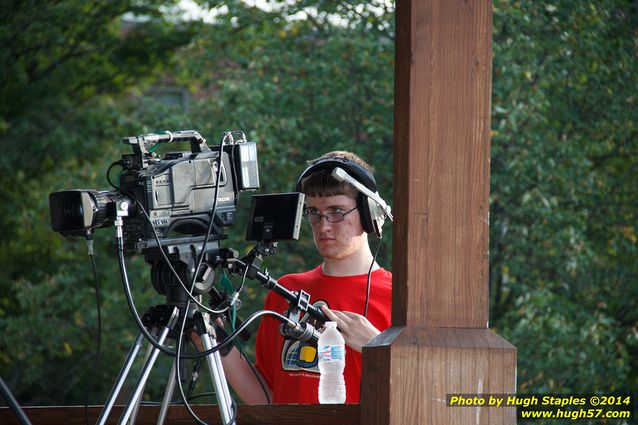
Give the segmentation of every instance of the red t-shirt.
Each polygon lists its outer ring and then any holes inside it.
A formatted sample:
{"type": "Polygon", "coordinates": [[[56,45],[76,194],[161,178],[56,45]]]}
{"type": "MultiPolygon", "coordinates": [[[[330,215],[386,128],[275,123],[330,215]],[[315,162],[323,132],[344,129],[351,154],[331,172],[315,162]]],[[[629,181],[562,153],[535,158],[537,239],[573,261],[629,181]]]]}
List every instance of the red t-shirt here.
{"type": "MultiPolygon", "coordinates": [[[[299,404],[313,404],[318,403],[319,370],[317,365],[316,344],[284,339],[279,330],[280,322],[271,316],[264,316],[259,327],[256,342],[256,366],[273,392],[273,403],[299,404]]],[[[352,276],[330,276],[323,273],[320,265],[314,269],[304,273],[285,275],[277,281],[288,290],[295,291],[302,289],[310,294],[310,302],[318,308],[323,304],[334,310],[349,311],[362,314],[365,306],[367,274],[352,276]]],[[[371,285],[367,318],[378,329],[382,331],[389,327],[391,322],[392,273],[381,268],[371,273],[371,285]]],[[[346,403],[358,403],[360,398],[361,362],[361,354],[346,346],[346,363],[344,374],[346,385],[346,403]]],[[[284,314],[289,308],[288,300],[271,290],[267,297],[264,309],[284,314]]],[[[303,315],[301,321],[308,320],[307,315],[303,315]]]]}

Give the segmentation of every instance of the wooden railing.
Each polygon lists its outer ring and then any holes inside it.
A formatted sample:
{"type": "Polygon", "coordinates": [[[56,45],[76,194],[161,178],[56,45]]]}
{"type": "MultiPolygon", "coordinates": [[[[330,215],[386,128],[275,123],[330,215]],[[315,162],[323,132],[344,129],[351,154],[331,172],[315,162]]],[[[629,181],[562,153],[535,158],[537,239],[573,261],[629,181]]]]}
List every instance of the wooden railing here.
{"type": "MultiPolygon", "coordinates": [[[[237,423],[241,425],[273,424],[284,425],[308,424],[317,425],[360,425],[360,405],[238,405],[237,423]]],[[[47,406],[45,407],[23,407],[24,412],[33,425],[85,425],[85,410],[83,406],[47,406]]],[[[208,424],[222,424],[219,410],[216,405],[194,405],[193,409],[198,416],[208,424]]],[[[183,406],[171,406],[164,424],[194,424],[194,420],[183,406]]],[[[159,414],[159,406],[142,406],[138,414],[136,424],[141,425],[155,425],[159,414]]],[[[7,425],[21,425],[8,407],[0,407],[0,424],[7,425]]],[[[87,413],[89,424],[95,424],[102,408],[101,406],[89,406],[87,413]]],[[[115,424],[120,416],[123,406],[114,406],[109,417],[108,424],[115,424]]]]}

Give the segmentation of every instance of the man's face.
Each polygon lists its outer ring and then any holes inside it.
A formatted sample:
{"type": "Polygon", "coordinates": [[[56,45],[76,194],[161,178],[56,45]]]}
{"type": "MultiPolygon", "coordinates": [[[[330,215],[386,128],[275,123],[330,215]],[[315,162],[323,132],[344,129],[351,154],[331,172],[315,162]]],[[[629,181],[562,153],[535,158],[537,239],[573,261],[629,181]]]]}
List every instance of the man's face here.
{"type": "MultiPolygon", "coordinates": [[[[321,256],[327,259],[338,260],[348,258],[360,249],[367,240],[367,236],[362,227],[358,208],[344,216],[344,221],[330,223],[325,217],[321,217],[318,223],[311,224],[312,228],[314,241],[321,256]]],[[[356,200],[346,195],[338,195],[326,197],[318,197],[306,196],[306,203],[307,211],[324,215],[337,212],[345,213],[356,207],[356,200]]]]}

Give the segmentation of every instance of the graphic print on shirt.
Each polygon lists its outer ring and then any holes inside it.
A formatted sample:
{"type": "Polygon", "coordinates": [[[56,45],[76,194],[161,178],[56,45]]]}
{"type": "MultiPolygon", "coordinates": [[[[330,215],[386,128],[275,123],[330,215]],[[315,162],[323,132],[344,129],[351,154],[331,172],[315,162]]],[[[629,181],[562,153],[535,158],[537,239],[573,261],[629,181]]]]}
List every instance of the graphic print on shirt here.
{"type": "MultiPolygon", "coordinates": [[[[317,347],[316,343],[311,341],[303,342],[286,338],[284,342],[281,355],[282,367],[283,370],[291,372],[305,371],[319,374],[317,351],[317,347]]],[[[300,320],[301,323],[308,321],[314,326],[317,327],[315,320],[306,313],[300,320]]],[[[330,307],[325,301],[320,300],[313,303],[313,306],[320,310],[323,305],[330,307]]]]}

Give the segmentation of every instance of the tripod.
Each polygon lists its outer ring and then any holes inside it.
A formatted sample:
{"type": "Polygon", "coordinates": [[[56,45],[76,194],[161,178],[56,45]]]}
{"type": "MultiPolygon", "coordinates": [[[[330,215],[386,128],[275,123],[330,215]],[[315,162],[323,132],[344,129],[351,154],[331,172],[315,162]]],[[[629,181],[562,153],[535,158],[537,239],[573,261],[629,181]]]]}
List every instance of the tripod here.
{"type": "MultiPolygon", "coordinates": [[[[146,261],[151,264],[151,275],[152,283],[157,292],[166,295],[168,303],[149,308],[141,320],[143,327],[131,347],[97,422],[98,425],[104,425],[119,393],[128,376],[146,335],[150,335],[154,341],[149,343],[144,364],[136,385],[130,395],[120,418],[118,424],[135,423],[145,384],[165,341],[169,338],[179,341],[182,330],[176,331],[177,324],[183,321],[184,334],[188,334],[193,328],[197,332],[207,352],[217,345],[215,333],[209,330],[209,316],[200,312],[197,306],[191,308],[190,296],[181,282],[193,282],[192,289],[197,294],[203,294],[210,290],[214,281],[214,267],[211,258],[216,261],[217,245],[210,247],[202,258],[207,258],[200,274],[195,266],[198,247],[191,241],[182,240],[148,248],[143,250],[146,261]]],[[[222,365],[220,351],[214,351],[206,357],[223,423],[228,425],[234,422],[233,405],[222,365]]],[[[176,382],[176,374],[180,359],[176,357],[173,362],[171,373],[168,380],[157,423],[162,425],[166,417],[176,382]]],[[[120,269],[127,296],[132,304],[124,259],[121,219],[115,221],[116,226],[120,269]]]]}
{"type": "MultiPolygon", "coordinates": [[[[157,344],[162,345],[170,337],[175,337],[174,332],[180,316],[180,308],[169,304],[151,307],[144,316],[143,322],[148,331],[155,336],[157,344]]],[[[214,386],[221,415],[224,424],[229,424],[233,422],[232,401],[222,365],[220,353],[217,351],[206,356],[208,366],[214,386]]],[[[120,418],[117,424],[135,423],[145,384],[159,354],[160,349],[149,343],[143,367],[138,380],[130,395],[120,418]]],[[[131,347],[127,357],[98,419],[97,425],[104,425],[118,395],[130,372],[132,366],[144,340],[144,334],[140,332],[131,347]]],[[[196,310],[191,319],[186,318],[192,325],[185,327],[190,330],[194,328],[200,336],[204,349],[209,350],[217,344],[216,337],[208,331],[206,321],[208,316],[196,310]]],[[[168,380],[157,423],[162,425],[166,417],[176,382],[176,370],[178,366],[179,358],[174,358],[171,373],[168,380]]]]}

